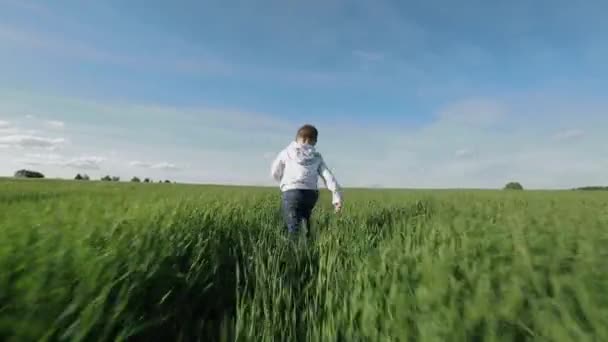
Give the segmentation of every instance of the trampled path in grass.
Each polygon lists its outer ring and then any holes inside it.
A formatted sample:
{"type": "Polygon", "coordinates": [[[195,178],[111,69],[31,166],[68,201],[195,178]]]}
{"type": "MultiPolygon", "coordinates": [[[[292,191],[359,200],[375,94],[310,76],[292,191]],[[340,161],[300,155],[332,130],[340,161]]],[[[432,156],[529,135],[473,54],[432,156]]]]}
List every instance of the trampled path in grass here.
{"type": "Polygon", "coordinates": [[[326,193],[315,213],[314,239],[295,244],[286,239],[281,229],[278,194],[275,189],[155,184],[0,180],[0,341],[104,341],[117,340],[200,341],[225,340],[252,341],[504,341],[535,339],[555,341],[608,341],[608,194],[577,192],[430,191],[347,190],[345,212],[334,216],[326,193]]]}

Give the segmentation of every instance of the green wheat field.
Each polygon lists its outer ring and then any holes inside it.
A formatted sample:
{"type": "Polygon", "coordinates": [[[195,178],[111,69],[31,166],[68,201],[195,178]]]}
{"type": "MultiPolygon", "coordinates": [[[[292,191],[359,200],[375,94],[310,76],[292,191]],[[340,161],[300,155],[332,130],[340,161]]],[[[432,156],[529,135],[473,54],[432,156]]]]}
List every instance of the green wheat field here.
{"type": "Polygon", "coordinates": [[[346,210],[335,216],[325,191],[315,212],[313,239],[294,242],[286,238],[281,228],[278,189],[264,188],[60,181],[0,180],[0,341],[470,341],[608,341],[608,194],[599,192],[346,190],[346,210]]]}

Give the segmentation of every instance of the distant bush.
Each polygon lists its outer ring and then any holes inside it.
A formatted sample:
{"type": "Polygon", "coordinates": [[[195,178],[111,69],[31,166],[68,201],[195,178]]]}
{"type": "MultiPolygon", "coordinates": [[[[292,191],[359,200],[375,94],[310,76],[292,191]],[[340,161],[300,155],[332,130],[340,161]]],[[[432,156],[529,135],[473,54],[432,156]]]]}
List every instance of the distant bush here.
{"type": "Polygon", "coordinates": [[[89,181],[90,179],[88,175],[86,174],[77,174],[74,179],[76,180],[83,181],[89,181]]]}
{"type": "Polygon", "coordinates": [[[588,191],[608,191],[608,186],[604,187],[605,186],[586,186],[588,187],[583,187],[575,189],[575,190],[588,191]]]}
{"type": "Polygon", "coordinates": [[[144,181],[144,183],[149,183],[152,181],[148,178],[145,178],[144,181]]]}
{"type": "Polygon", "coordinates": [[[504,189],[507,190],[524,190],[523,186],[519,183],[517,182],[511,182],[507,184],[504,189]]]}
{"type": "Polygon", "coordinates": [[[133,177],[131,180],[131,182],[139,183],[142,181],[137,177],[133,177]]]}
{"type": "Polygon", "coordinates": [[[163,182],[168,184],[172,182],[171,181],[167,180],[166,180],[163,182]]]}
{"type": "Polygon", "coordinates": [[[114,176],[112,178],[113,183],[114,182],[118,182],[120,181],[120,177],[114,176]]]}
{"type": "Polygon", "coordinates": [[[45,177],[42,173],[35,171],[27,170],[23,169],[16,172],[15,171],[14,177],[17,178],[45,178],[45,177]]]}
{"type": "Polygon", "coordinates": [[[77,174],[74,179],[76,180],[83,181],[89,181],[90,179],[90,177],[86,174],[77,174]]]}
{"type": "Polygon", "coordinates": [[[101,181],[112,181],[112,177],[108,175],[107,175],[103,177],[102,176],[101,181]]]}

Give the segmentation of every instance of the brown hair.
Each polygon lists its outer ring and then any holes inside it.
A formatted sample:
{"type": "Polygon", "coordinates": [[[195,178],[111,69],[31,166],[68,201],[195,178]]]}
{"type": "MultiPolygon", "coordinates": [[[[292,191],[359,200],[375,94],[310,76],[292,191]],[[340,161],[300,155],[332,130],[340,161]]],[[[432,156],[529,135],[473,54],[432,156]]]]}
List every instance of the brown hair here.
{"type": "Polygon", "coordinates": [[[296,138],[302,138],[303,140],[316,143],[318,138],[318,130],[313,126],[308,124],[303,126],[298,130],[296,138]]]}

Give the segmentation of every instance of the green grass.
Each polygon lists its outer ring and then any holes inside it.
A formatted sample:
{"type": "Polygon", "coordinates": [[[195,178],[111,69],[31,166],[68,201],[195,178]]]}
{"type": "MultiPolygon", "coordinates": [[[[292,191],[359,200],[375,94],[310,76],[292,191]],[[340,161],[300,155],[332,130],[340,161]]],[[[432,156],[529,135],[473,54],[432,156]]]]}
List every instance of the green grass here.
{"type": "Polygon", "coordinates": [[[351,190],[346,193],[348,204],[341,215],[333,215],[325,192],[316,211],[314,240],[295,244],[286,239],[281,229],[278,192],[274,189],[150,184],[0,180],[0,340],[5,341],[194,341],[198,340],[277,341],[608,341],[608,194],[577,192],[539,192],[351,190]]]}

